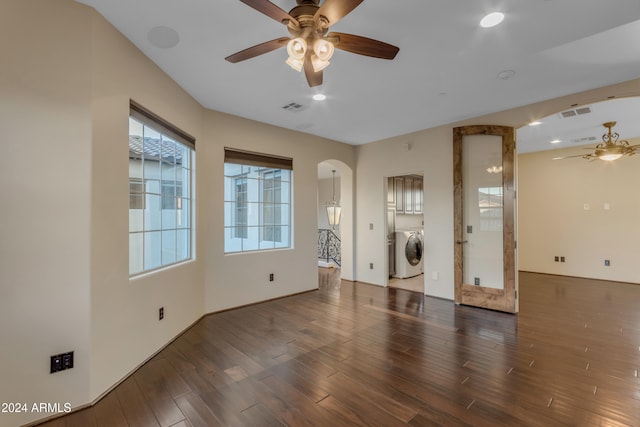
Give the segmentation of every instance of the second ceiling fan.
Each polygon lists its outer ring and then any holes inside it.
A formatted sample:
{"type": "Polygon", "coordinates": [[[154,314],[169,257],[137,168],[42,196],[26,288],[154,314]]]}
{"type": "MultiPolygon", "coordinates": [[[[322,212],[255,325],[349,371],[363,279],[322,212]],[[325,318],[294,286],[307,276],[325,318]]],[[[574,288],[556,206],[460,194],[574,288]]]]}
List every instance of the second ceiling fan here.
{"type": "Polygon", "coordinates": [[[349,52],[371,57],[392,60],[399,51],[398,47],[377,40],[355,35],[336,32],[328,32],[329,28],[357,7],[364,0],[326,0],[319,6],[320,0],[297,0],[297,6],[287,12],[268,0],[239,0],[271,18],[287,26],[291,36],[274,39],[240,51],[225,58],[229,62],[235,63],[255,57],[286,46],[289,57],[286,63],[299,72],[304,69],[309,87],[321,85],[323,81],[323,70],[328,65],[335,48],[349,52]]]}

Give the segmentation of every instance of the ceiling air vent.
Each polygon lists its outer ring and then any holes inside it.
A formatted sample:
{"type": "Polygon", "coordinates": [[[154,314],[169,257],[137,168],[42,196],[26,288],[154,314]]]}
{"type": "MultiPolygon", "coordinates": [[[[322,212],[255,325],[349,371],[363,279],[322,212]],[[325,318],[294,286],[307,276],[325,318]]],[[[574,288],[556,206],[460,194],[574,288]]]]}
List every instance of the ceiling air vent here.
{"type": "Polygon", "coordinates": [[[587,106],[588,107],[582,107],[575,109],[564,111],[560,113],[559,112],[559,117],[562,118],[567,118],[572,117],[577,115],[581,115],[591,113],[591,109],[587,106]]]}
{"type": "Polygon", "coordinates": [[[586,137],[574,139],[571,140],[572,143],[589,143],[597,140],[597,138],[593,136],[589,136],[591,137],[586,137]]]}
{"type": "Polygon", "coordinates": [[[281,107],[284,109],[288,111],[295,112],[299,112],[305,109],[306,108],[302,105],[296,102],[291,102],[281,107]]]}

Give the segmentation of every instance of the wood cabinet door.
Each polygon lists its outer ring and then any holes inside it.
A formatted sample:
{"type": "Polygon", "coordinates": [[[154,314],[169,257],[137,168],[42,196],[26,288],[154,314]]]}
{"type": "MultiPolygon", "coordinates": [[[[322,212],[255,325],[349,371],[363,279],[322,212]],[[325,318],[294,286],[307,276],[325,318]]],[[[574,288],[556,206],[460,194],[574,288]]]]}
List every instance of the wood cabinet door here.
{"type": "Polygon", "coordinates": [[[423,214],[423,179],[414,179],[413,184],[414,214],[423,214]]]}
{"type": "Polygon", "coordinates": [[[414,213],[413,189],[413,184],[414,180],[410,177],[404,177],[404,196],[405,200],[404,205],[404,214],[410,214],[414,213]]]}
{"type": "Polygon", "coordinates": [[[395,193],[396,209],[396,213],[405,213],[404,202],[404,177],[394,177],[394,187],[395,193]]]}

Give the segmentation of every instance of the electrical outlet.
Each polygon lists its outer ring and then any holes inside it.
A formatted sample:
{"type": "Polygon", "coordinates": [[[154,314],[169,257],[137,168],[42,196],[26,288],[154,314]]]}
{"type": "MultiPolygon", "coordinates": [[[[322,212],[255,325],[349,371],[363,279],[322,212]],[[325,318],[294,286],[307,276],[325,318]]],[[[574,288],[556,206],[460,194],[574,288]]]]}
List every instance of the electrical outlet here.
{"type": "Polygon", "coordinates": [[[74,351],[69,352],[51,356],[50,359],[50,373],[53,373],[73,368],[74,364],[74,351]]]}
{"type": "Polygon", "coordinates": [[[269,276],[269,281],[272,282],[274,281],[274,273],[270,273],[269,276]]]}
{"type": "Polygon", "coordinates": [[[559,256],[555,256],[554,259],[555,262],[559,262],[559,256]]]}
{"type": "Polygon", "coordinates": [[[164,307],[160,307],[159,310],[159,320],[163,320],[164,318],[164,307]]]}
{"type": "Polygon", "coordinates": [[[606,259],[604,261],[604,266],[605,266],[609,267],[610,265],[610,260],[606,259]]]}
{"type": "Polygon", "coordinates": [[[565,261],[565,257],[563,256],[560,257],[560,262],[564,263],[565,261]]]}
{"type": "Polygon", "coordinates": [[[374,267],[373,268],[373,263],[369,263],[369,267],[372,271],[374,267]]]}
{"type": "Polygon", "coordinates": [[[475,277],[474,280],[474,285],[479,286],[480,284],[480,279],[479,277],[475,277]]]}

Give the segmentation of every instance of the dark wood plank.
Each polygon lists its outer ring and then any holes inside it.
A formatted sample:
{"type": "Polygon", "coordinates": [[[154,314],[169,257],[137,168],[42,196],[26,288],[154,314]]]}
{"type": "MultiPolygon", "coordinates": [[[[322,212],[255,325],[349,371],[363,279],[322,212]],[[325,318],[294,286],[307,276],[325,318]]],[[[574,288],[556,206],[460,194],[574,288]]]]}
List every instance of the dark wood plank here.
{"type": "Polygon", "coordinates": [[[157,420],[144,396],[140,390],[133,375],[119,385],[115,390],[121,407],[127,421],[131,426],[150,427],[159,427],[160,425],[157,420]]]}
{"type": "Polygon", "coordinates": [[[118,399],[116,392],[114,391],[109,393],[93,406],[93,411],[96,419],[97,427],[129,427],[128,423],[118,399]]]}
{"type": "Polygon", "coordinates": [[[167,347],[93,407],[43,424],[47,427],[78,425],[111,427],[166,426],[174,427],[319,425],[346,426],[512,426],[543,427],[555,425],[610,426],[640,425],[640,298],[640,286],[628,284],[520,272],[520,313],[515,315],[469,307],[407,291],[349,282],[336,283],[322,282],[320,290],[207,316],[167,347]]]}

